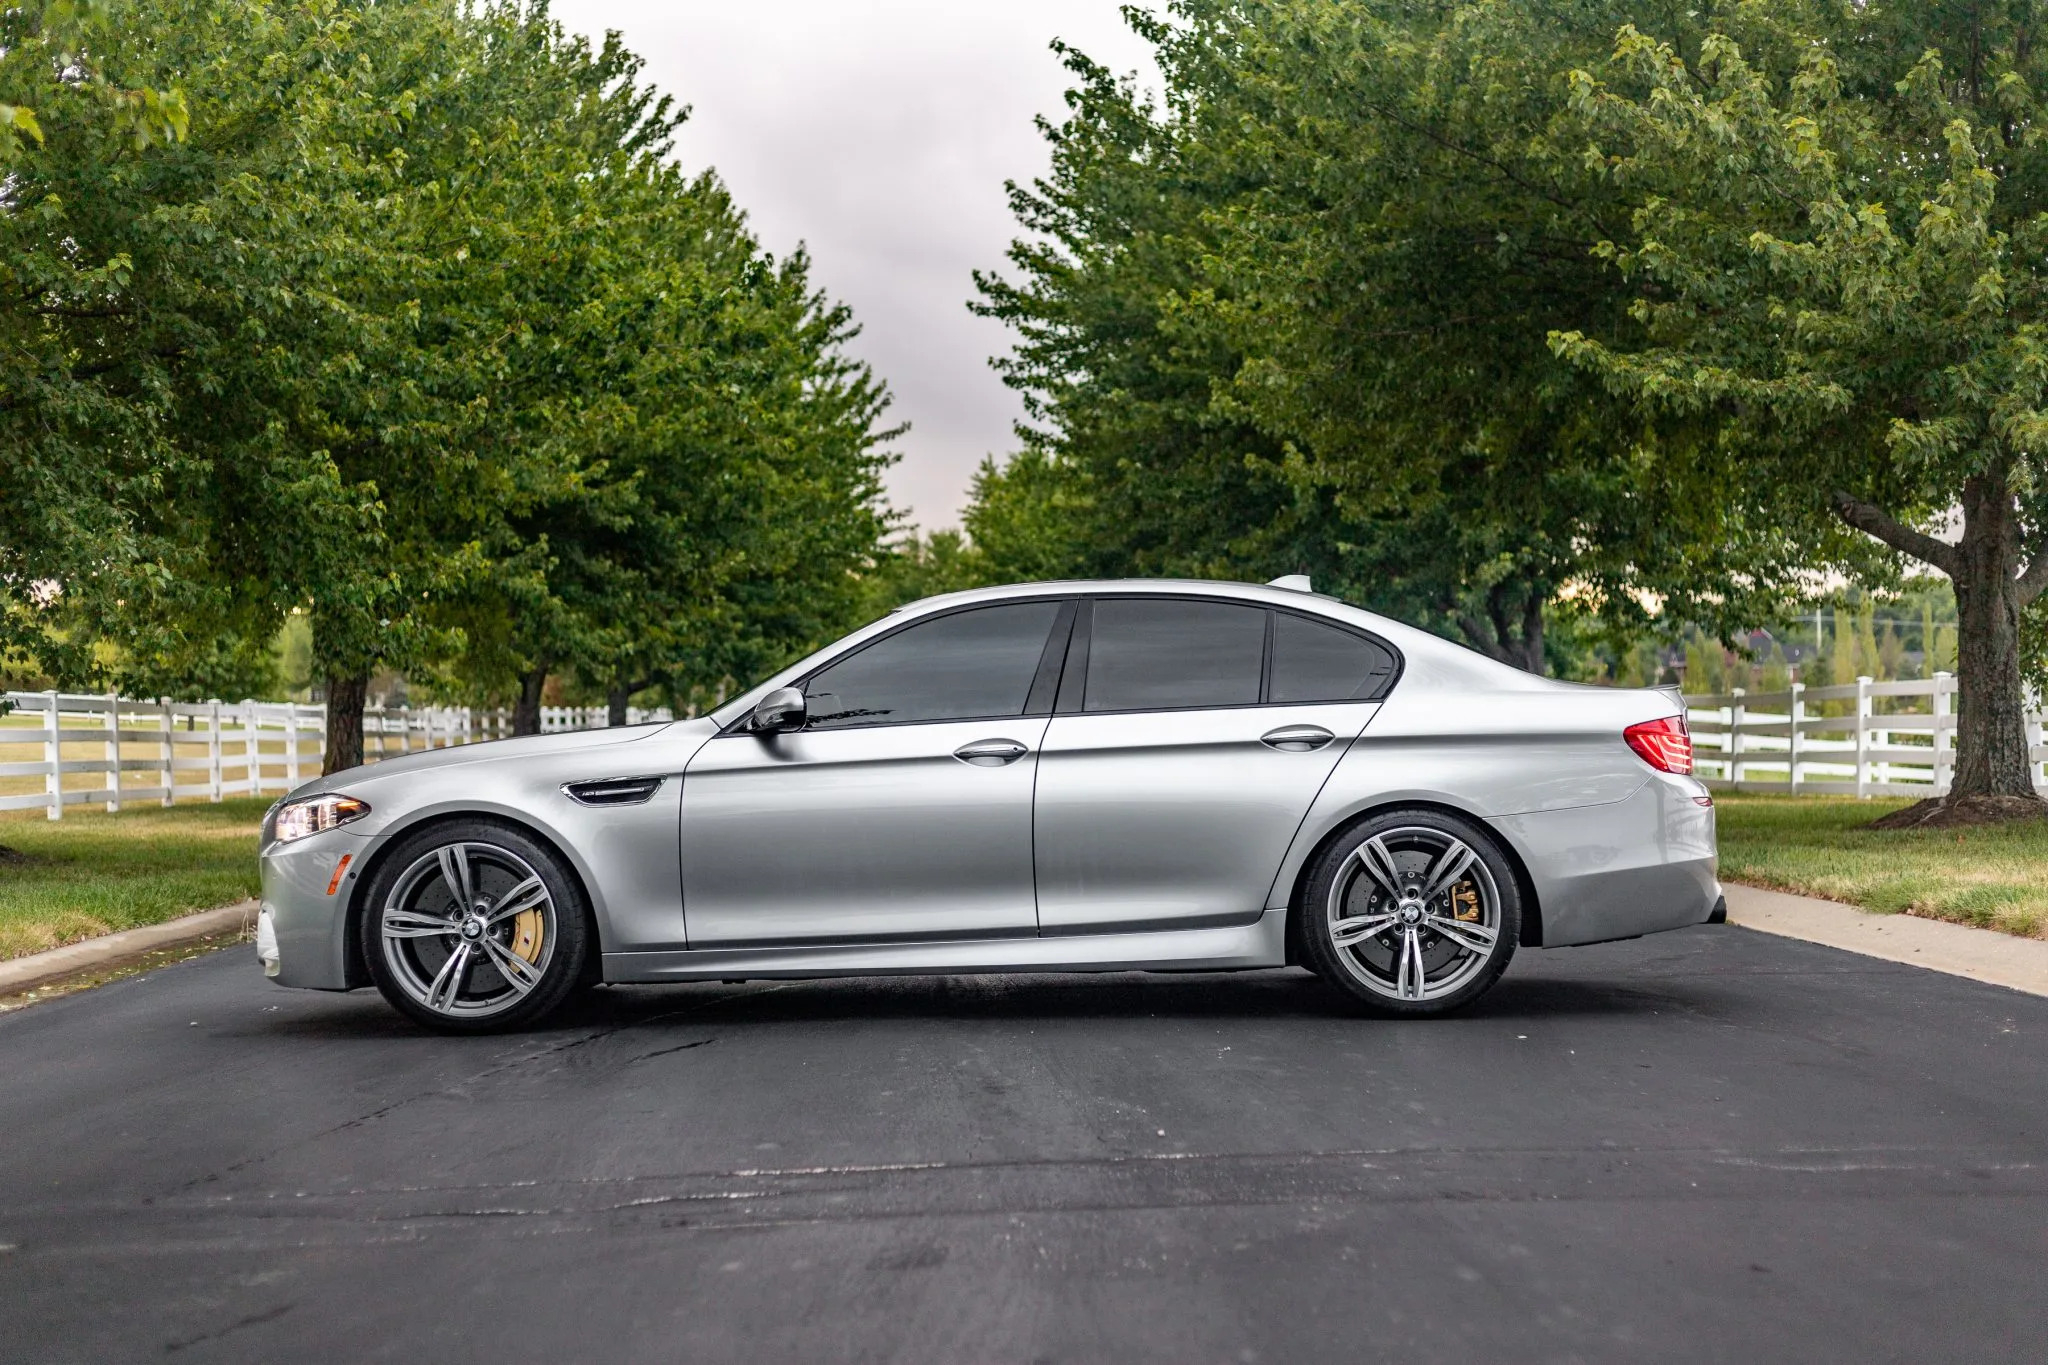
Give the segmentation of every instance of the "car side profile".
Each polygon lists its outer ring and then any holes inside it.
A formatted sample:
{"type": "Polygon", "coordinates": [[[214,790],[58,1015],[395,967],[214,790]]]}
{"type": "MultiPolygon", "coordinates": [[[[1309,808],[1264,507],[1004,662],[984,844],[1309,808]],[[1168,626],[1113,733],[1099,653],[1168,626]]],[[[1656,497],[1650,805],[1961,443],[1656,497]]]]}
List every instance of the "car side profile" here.
{"type": "Polygon", "coordinates": [[[1534,676],[1284,580],[1274,585],[1144,580],[1028,584],[950,594],[896,610],[697,719],[447,748],[337,773],[297,789],[264,820],[258,957],[279,984],[332,991],[374,984],[396,1008],[429,1027],[460,1032],[530,1026],[586,985],[867,974],[1307,968],[1370,1012],[1433,1015],[1471,1003],[1501,976],[1517,948],[1587,945],[1720,919],[1712,799],[1693,777],[1682,707],[1670,693],[1572,685],[1534,676]]]}

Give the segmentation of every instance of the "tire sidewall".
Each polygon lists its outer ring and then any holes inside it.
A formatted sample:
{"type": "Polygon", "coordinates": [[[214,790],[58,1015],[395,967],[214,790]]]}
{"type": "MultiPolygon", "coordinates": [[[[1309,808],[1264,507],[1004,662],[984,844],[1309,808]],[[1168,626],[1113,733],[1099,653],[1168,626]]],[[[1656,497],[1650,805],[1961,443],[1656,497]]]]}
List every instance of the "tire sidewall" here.
{"type": "Polygon", "coordinates": [[[1522,907],[1519,881],[1498,840],[1474,820],[1429,808],[1391,810],[1357,822],[1320,854],[1304,887],[1302,901],[1296,911],[1305,965],[1367,1012],[1394,1017],[1427,1017],[1453,1012],[1470,1004],[1493,986],[1511,961],[1519,939],[1522,907]],[[1404,1001],[1378,994],[1356,977],[1348,952],[1335,946],[1330,939],[1327,909],[1331,888],[1354,851],[1369,838],[1396,828],[1434,829],[1462,840],[1478,854],[1493,879],[1500,902],[1500,932],[1493,951],[1481,971],[1455,993],[1426,1001],[1404,1001]]]}
{"type": "Polygon", "coordinates": [[[561,1005],[587,976],[593,950],[587,902],[578,879],[555,850],[515,827],[492,821],[470,819],[436,824],[402,836],[380,861],[357,902],[358,938],[366,970],[379,992],[395,1009],[425,1027],[444,1033],[482,1034],[530,1027],[561,1005]],[[383,907],[399,877],[425,853],[454,842],[496,845],[528,862],[545,884],[556,907],[555,946],[541,982],[523,998],[497,1014],[475,1019],[450,1018],[432,1011],[412,999],[395,978],[385,958],[379,923],[383,907]]]}

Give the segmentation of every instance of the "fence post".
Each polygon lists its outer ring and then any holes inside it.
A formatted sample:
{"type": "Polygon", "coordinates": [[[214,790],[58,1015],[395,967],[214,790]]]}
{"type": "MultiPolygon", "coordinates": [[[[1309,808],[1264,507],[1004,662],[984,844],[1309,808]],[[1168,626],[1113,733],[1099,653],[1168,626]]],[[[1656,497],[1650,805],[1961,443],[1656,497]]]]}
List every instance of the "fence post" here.
{"type": "Polygon", "coordinates": [[[1938,797],[1947,796],[1950,779],[1951,756],[1950,743],[1952,736],[1944,722],[1951,714],[1950,696],[1952,692],[1953,674],[1946,672],[1935,672],[1934,677],[1933,713],[1935,717],[1933,768],[1934,780],[1934,794],[1938,797]]]}
{"type": "Polygon", "coordinates": [[[167,807],[175,801],[174,724],[173,704],[169,698],[160,697],[156,700],[159,708],[159,734],[160,756],[159,784],[161,791],[160,804],[167,807]]]}
{"type": "Polygon", "coordinates": [[[1870,796],[1871,768],[1869,753],[1869,720],[1872,714],[1871,687],[1873,680],[1870,676],[1858,676],[1857,681],[1855,726],[1855,752],[1856,794],[1860,799],[1870,796]]]}
{"type": "Polygon", "coordinates": [[[220,803],[224,798],[222,727],[222,703],[217,699],[209,699],[209,762],[210,798],[213,803],[220,803]]]}
{"type": "Polygon", "coordinates": [[[1788,783],[1792,794],[1797,795],[1801,786],[1801,758],[1803,746],[1802,728],[1805,717],[1804,685],[1796,681],[1790,684],[1791,701],[1789,711],[1788,766],[1788,783]]]}
{"type": "Polygon", "coordinates": [[[112,814],[121,811],[121,753],[119,699],[118,692],[110,692],[107,696],[107,734],[104,757],[110,766],[104,784],[108,791],[106,810],[112,814]]]}
{"type": "Polygon", "coordinates": [[[58,692],[52,690],[45,694],[46,700],[48,731],[45,738],[45,760],[46,764],[45,787],[49,804],[47,819],[60,820],[63,814],[62,766],[60,732],[61,709],[58,692]]]}
{"type": "Polygon", "coordinates": [[[288,701],[284,707],[286,746],[287,790],[294,789],[300,784],[300,758],[299,754],[297,704],[288,701]]]}
{"type": "MultiPolygon", "coordinates": [[[[2042,713],[2036,708],[2030,707],[2024,718],[2024,727],[2029,754],[2028,768],[2030,783],[2038,789],[2043,785],[2042,777],[2043,769],[2042,763],[2033,757],[2034,751],[2042,746],[2044,729],[2042,713]]],[[[2038,698],[2029,697],[2029,701],[2038,702],[2038,698]]]]}
{"type": "Polygon", "coordinates": [[[1745,771],[1742,756],[1745,751],[1745,736],[1743,728],[1746,722],[1746,689],[1736,688],[1731,690],[1733,699],[1729,709],[1730,723],[1727,742],[1729,756],[1728,773],[1731,784],[1739,790],[1745,771]]]}
{"type": "Polygon", "coordinates": [[[245,760],[245,793],[250,796],[260,795],[261,791],[259,753],[256,724],[256,705],[253,699],[245,699],[241,706],[245,760]]]}

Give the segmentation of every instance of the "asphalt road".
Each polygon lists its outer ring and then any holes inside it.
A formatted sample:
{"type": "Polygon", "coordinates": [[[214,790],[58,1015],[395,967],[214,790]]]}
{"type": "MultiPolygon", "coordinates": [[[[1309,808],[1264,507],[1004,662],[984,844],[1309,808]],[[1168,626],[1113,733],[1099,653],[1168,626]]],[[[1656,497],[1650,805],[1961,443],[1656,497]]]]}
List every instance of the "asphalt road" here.
{"type": "Polygon", "coordinates": [[[2048,1361],[2048,1000],[1733,928],[1704,928],[1630,943],[1522,956],[1481,1009],[1452,1021],[1395,1024],[1350,1018],[1303,974],[902,979],[601,991],[546,1034],[458,1041],[414,1033],[369,992],[333,997],[274,989],[237,950],[0,1018],[0,1359],[28,1361],[1222,1361],[2048,1361]]]}

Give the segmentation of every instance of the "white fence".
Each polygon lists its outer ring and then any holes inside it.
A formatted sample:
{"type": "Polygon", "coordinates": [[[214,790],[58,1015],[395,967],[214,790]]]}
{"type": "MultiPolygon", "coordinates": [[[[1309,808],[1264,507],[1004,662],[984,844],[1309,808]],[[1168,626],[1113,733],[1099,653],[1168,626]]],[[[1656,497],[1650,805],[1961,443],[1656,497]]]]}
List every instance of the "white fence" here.
{"type": "MultiPolygon", "coordinates": [[[[1686,696],[1697,774],[1710,785],[1760,792],[1927,796],[1947,793],[1954,759],[1956,677],[1946,672],[1929,679],[1878,682],[1866,677],[1853,684],[1819,687],[1792,686],[1787,692],[1686,696]]],[[[2035,785],[2044,786],[2043,714],[2035,711],[2026,718],[2035,785]]]]}
{"type": "MultiPolygon", "coordinates": [[[[50,819],[61,819],[66,806],[156,804],[286,792],[321,771],[325,754],[326,707],[286,703],[144,701],[111,695],[6,692],[0,722],[0,810],[44,809],[50,819]]],[[[448,708],[373,708],[364,717],[365,762],[511,735],[511,712],[448,708]]],[[[543,733],[598,728],[609,723],[606,708],[541,708],[543,733]]],[[[633,709],[628,723],[669,719],[669,712],[633,709]]]]}

